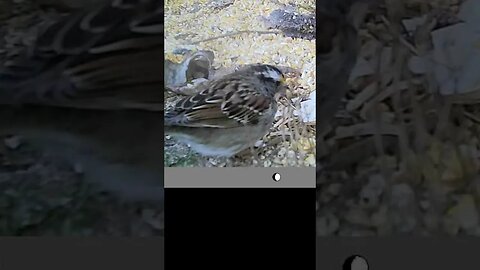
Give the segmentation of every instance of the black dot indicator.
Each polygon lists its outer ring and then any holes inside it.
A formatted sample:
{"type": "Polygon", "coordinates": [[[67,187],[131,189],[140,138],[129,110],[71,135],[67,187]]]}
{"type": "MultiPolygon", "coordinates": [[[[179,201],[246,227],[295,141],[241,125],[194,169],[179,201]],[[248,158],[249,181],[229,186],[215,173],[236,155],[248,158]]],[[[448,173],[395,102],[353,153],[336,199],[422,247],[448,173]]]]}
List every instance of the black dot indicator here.
{"type": "Polygon", "coordinates": [[[280,181],[281,177],[282,176],[278,173],[274,173],[272,177],[275,182],[276,182],[280,181]]]}

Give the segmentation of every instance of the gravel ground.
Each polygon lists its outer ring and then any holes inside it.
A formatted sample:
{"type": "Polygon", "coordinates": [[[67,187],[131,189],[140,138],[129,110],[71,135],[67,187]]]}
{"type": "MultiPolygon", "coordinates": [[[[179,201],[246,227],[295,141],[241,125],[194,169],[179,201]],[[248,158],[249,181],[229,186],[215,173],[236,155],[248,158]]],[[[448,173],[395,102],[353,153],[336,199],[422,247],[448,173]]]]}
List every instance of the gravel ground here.
{"type": "Polygon", "coordinates": [[[460,96],[438,94],[438,85],[443,88],[430,73],[420,74],[411,71],[415,66],[410,60],[414,57],[430,56],[435,47],[432,37],[433,31],[445,29],[459,21],[458,14],[464,1],[410,1],[390,1],[369,18],[361,33],[363,45],[358,64],[352,75],[352,90],[344,100],[343,108],[338,113],[330,130],[324,133],[324,140],[317,142],[322,150],[317,154],[322,158],[317,179],[317,235],[362,236],[411,234],[420,235],[480,235],[479,203],[480,195],[480,182],[478,161],[480,145],[479,141],[478,100],[468,100],[467,105],[449,102],[460,96]],[[417,22],[418,30],[408,33],[399,24],[410,24],[417,22]],[[421,19],[425,15],[433,16],[433,21],[421,19]]]}

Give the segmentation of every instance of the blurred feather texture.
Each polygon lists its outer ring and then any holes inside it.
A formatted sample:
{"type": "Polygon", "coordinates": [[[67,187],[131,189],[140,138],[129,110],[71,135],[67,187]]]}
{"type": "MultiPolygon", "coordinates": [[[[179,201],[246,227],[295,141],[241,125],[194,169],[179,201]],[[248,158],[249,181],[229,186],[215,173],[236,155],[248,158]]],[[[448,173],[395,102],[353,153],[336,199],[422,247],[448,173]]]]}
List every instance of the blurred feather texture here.
{"type": "MultiPolygon", "coordinates": [[[[98,184],[108,191],[116,192],[122,198],[134,200],[163,201],[163,123],[161,119],[163,112],[163,17],[163,2],[155,0],[114,0],[110,1],[85,1],[79,9],[46,28],[38,37],[33,45],[6,62],[0,71],[0,134],[19,134],[33,144],[82,165],[85,179],[98,184]]],[[[44,4],[54,4],[60,2],[78,3],[82,1],[40,1],[44,4]]]]}

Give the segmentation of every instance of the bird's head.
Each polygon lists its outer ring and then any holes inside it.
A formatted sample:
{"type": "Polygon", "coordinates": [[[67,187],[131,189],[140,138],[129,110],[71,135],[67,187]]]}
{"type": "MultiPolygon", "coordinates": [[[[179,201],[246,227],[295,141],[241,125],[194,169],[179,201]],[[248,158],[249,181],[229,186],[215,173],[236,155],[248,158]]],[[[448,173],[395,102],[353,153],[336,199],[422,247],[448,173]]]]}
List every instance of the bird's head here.
{"type": "Polygon", "coordinates": [[[287,88],[285,82],[286,81],[285,76],[280,69],[272,65],[264,64],[253,64],[255,65],[250,65],[249,69],[253,72],[252,76],[256,76],[266,85],[274,86],[268,88],[268,92],[273,96],[278,97],[284,96],[287,88]]]}

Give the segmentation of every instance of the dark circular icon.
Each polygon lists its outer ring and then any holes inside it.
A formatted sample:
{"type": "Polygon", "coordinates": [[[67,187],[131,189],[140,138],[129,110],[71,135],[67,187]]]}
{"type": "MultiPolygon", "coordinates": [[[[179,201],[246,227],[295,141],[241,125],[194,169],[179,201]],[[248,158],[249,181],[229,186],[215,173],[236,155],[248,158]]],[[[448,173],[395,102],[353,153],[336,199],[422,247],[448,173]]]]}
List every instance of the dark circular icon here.
{"type": "Polygon", "coordinates": [[[281,177],[282,176],[278,173],[274,173],[272,177],[275,182],[276,182],[280,181],[281,177]]]}
{"type": "Polygon", "coordinates": [[[351,255],[353,256],[349,256],[345,261],[343,265],[343,270],[368,270],[369,268],[368,262],[367,261],[363,256],[357,255],[351,255]]]}

